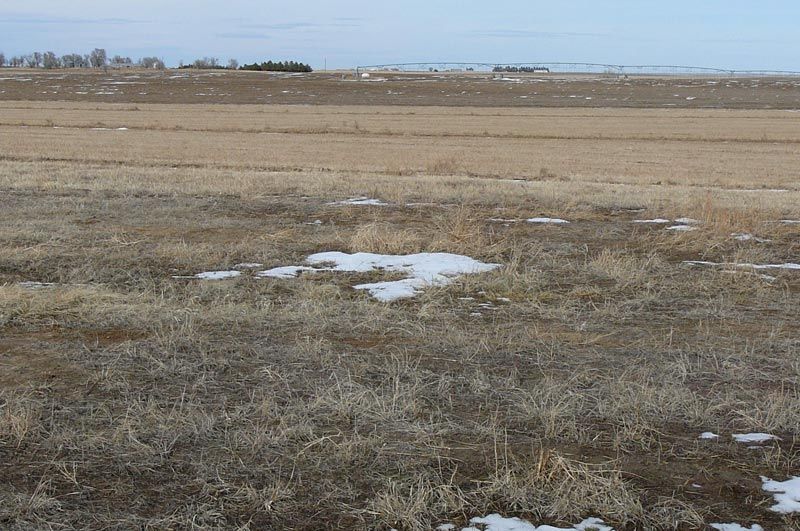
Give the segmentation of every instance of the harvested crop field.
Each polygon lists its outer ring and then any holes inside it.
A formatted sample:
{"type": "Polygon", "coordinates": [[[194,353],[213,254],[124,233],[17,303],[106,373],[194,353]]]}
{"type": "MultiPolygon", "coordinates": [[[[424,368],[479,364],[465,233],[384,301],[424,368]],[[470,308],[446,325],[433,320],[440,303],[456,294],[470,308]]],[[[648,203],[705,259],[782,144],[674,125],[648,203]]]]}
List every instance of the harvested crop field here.
{"type": "MultiPolygon", "coordinates": [[[[388,101],[392,81],[359,83],[331,75],[257,78],[281,87],[313,87],[319,101],[281,96],[262,106],[250,86],[255,74],[169,73],[50,73],[93,94],[41,94],[43,74],[27,74],[34,81],[0,79],[0,528],[11,529],[379,529],[422,530],[552,525],[567,529],[740,529],[795,529],[800,523],[800,290],[800,121],[794,111],[800,91],[767,78],[741,92],[711,91],[708,80],[690,80],[701,94],[670,109],[652,79],[613,80],[639,95],[636,104],[605,105],[595,100],[521,104],[507,95],[522,83],[467,98],[453,107],[439,95],[464,79],[419,75],[417,96],[388,101]],[[168,88],[200,78],[236,96],[203,100],[168,88]],[[102,79],[140,75],[144,87],[105,97],[102,79]]],[[[607,80],[583,80],[580,91],[608,94],[607,80]]],[[[553,91],[578,91],[545,81],[553,91]]]]}

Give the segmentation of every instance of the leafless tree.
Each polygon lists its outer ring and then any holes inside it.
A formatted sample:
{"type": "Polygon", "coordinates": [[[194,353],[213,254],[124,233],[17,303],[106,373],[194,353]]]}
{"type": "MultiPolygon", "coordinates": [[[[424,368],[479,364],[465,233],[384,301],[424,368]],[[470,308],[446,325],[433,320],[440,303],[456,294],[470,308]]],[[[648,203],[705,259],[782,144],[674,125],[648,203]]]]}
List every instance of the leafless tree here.
{"type": "Polygon", "coordinates": [[[214,69],[219,67],[219,61],[217,58],[209,57],[205,57],[201,59],[196,59],[193,63],[193,67],[199,69],[214,69]]]}
{"type": "Polygon", "coordinates": [[[6,59],[4,54],[0,52],[0,67],[4,67],[6,62],[6,59]]]}
{"type": "Polygon", "coordinates": [[[232,70],[236,70],[239,66],[239,62],[235,59],[231,58],[233,59],[229,59],[227,66],[228,69],[232,70]]]}
{"type": "Polygon", "coordinates": [[[56,56],[54,52],[48,51],[43,54],[42,60],[42,64],[45,69],[53,69],[61,67],[61,63],[60,59],[56,56]]]}
{"type": "Polygon", "coordinates": [[[105,67],[107,64],[107,54],[105,49],[95,48],[91,53],[89,57],[89,61],[92,67],[97,68],[105,67]]]}
{"type": "Polygon", "coordinates": [[[138,63],[144,68],[151,69],[155,69],[164,70],[165,66],[164,62],[160,59],[156,57],[143,57],[138,63]]]}

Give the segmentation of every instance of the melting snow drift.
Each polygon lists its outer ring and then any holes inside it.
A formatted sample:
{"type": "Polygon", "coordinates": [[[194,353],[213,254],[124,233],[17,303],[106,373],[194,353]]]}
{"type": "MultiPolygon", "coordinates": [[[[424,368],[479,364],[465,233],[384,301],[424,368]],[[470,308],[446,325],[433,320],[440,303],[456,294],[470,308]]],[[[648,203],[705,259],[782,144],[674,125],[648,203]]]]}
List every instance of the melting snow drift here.
{"type": "Polygon", "coordinates": [[[764,491],[772,493],[777,504],[770,508],[772,511],[783,514],[796,513],[800,512],[800,477],[793,477],[792,479],[782,482],[775,481],[765,477],[762,477],[763,486],[762,487],[764,491]]]}
{"type": "Polygon", "coordinates": [[[780,440],[780,438],[776,436],[771,434],[761,433],[750,433],[748,434],[734,434],[733,437],[736,442],[743,443],[764,443],[770,441],[776,440],[780,440]]]}
{"type": "Polygon", "coordinates": [[[720,523],[710,524],[710,527],[719,531],[764,531],[763,527],[755,523],[752,527],[745,527],[739,524],[733,523],[724,524],[720,523]]]}
{"type": "MultiPolygon", "coordinates": [[[[464,531],[578,531],[613,531],[613,528],[605,525],[603,521],[597,518],[590,518],[570,528],[560,528],[547,525],[535,526],[529,522],[518,518],[505,518],[498,514],[492,514],[485,517],[473,518],[470,521],[471,526],[461,530],[464,531]]],[[[449,531],[457,529],[453,524],[441,524],[436,531],[449,531]]]]}
{"type": "Polygon", "coordinates": [[[356,285],[355,289],[368,291],[372,296],[381,301],[386,302],[415,296],[420,290],[430,286],[441,286],[449,284],[454,277],[465,274],[474,274],[490,271],[500,267],[499,264],[487,264],[465,256],[446,253],[422,253],[410,255],[387,255],[368,253],[349,254],[340,252],[325,252],[310,255],[305,261],[312,266],[284,266],[257,273],[258,277],[285,278],[292,278],[303,272],[315,272],[326,271],[360,273],[382,270],[407,274],[407,278],[399,280],[356,285]]]}
{"type": "Polygon", "coordinates": [[[328,203],[328,205],[347,205],[370,206],[387,206],[387,203],[379,199],[374,199],[366,197],[359,197],[355,198],[351,198],[346,200],[328,203]]]}

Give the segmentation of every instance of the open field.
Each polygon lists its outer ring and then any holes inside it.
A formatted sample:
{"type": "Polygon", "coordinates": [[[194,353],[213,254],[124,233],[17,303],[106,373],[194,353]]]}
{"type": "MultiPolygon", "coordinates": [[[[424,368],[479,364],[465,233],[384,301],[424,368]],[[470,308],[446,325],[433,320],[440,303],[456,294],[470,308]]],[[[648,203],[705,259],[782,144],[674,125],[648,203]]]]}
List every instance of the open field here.
{"type": "Polygon", "coordinates": [[[356,81],[353,71],[305,74],[179,70],[161,71],[113,70],[102,72],[82,70],[44,71],[2,69],[0,73],[0,99],[6,100],[165,103],[358,105],[413,105],[498,107],[659,108],[800,109],[800,77],[772,78],[716,77],[712,78],[644,77],[623,78],[613,75],[442,73],[372,73],[370,80],[356,81]]]}
{"type": "MultiPolygon", "coordinates": [[[[800,121],[796,113],[760,108],[776,88],[771,80],[748,90],[748,109],[669,109],[642,97],[639,108],[508,108],[518,103],[501,95],[481,106],[445,107],[437,95],[413,107],[353,93],[341,80],[287,78],[276,83],[325,83],[324,106],[252,105],[244,74],[208,78],[243,104],[194,104],[194,98],[72,97],[0,91],[0,528],[7,529],[429,529],[495,513],[563,527],[597,516],[616,529],[705,529],[712,523],[758,524],[768,531],[798,528],[798,513],[776,513],[761,476],[784,483],[800,472],[800,270],[775,266],[800,263],[800,121]],[[306,271],[293,279],[257,273],[302,264],[310,254],[328,251],[401,255],[432,252],[461,254],[498,267],[419,290],[415,297],[382,303],[356,285],[402,279],[406,271],[306,271]],[[736,442],[734,434],[767,433],[778,438],[758,443],[736,442]],[[231,278],[203,281],[194,274],[220,271],[231,278]],[[354,197],[377,199],[373,204],[347,204],[354,197]],[[562,219],[570,223],[534,223],[533,218],[562,219]]],[[[103,75],[53,73],[78,78],[96,89],[103,75]]],[[[588,90],[609,91],[602,83],[583,80],[588,90]]]]}

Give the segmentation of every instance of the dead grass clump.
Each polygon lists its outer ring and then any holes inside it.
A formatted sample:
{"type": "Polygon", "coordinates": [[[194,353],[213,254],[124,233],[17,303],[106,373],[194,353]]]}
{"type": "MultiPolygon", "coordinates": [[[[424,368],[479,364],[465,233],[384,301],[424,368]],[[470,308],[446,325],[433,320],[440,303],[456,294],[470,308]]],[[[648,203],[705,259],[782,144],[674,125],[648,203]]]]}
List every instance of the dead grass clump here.
{"type": "Polygon", "coordinates": [[[658,255],[651,253],[645,257],[636,256],[625,250],[614,250],[606,248],[588,262],[591,271],[604,277],[612,279],[621,285],[625,286],[629,285],[638,286],[645,284],[653,278],[654,271],[664,265],[658,255]]]}
{"type": "Polygon", "coordinates": [[[41,416],[43,405],[38,401],[27,395],[12,392],[0,391],[0,441],[11,446],[19,447],[39,429],[39,420],[41,416]]]}
{"type": "Polygon", "coordinates": [[[385,254],[410,254],[424,251],[425,238],[420,234],[411,230],[400,228],[392,224],[384,222],[373,222],[359,226],[349,238],[347,246],[351,252],[367,252],[385,254]]]}
{"type": "Polygon", "coordinates": [[[491,479],[480,484],[478,495],[488,507],[501,507],[516,513],[533,514],[536,520],[553,518],[573,522],[588,514],[598,515],[615,523],[625,524],[641,522],[645,519],[645,511],[640,498],[640,493],[623,479],[623,473],[609,464],[591,464],[579,462],[548,450],[543,450],[536,456],[524,459],[506,455],[491,479]]]}
{"type": "Polygon", "coordinates": [[[391,527],[412,531],[426,531],[434,528],[437,519],[443,515],[462,514],[466,501],[464,495],[459,488],[451,483],[432,482],[423,478],[413,483],[406,483],[390,480],[383,490],[374,499],[371,504],[371,510],[375,512],[380,522],[391,527]]]}
{"type": "Polygon", "coordinates": [[[455,174],[461,170],[461,165],[458,159],[454,156],[438,158],[430,162],[426,166],[426,173],[433,175],[439,175],[443,176],[455,174]]]}

